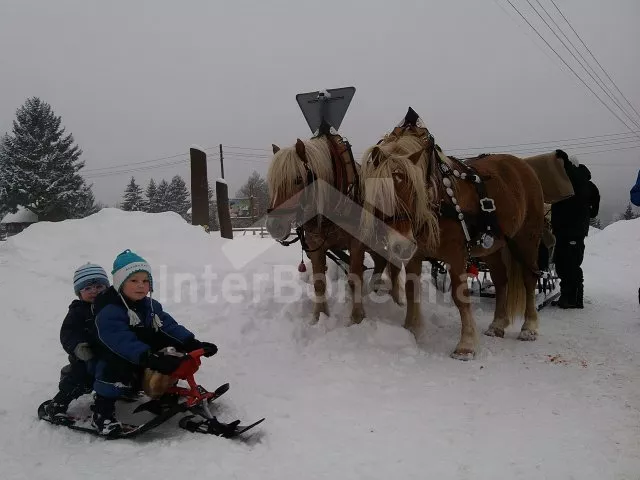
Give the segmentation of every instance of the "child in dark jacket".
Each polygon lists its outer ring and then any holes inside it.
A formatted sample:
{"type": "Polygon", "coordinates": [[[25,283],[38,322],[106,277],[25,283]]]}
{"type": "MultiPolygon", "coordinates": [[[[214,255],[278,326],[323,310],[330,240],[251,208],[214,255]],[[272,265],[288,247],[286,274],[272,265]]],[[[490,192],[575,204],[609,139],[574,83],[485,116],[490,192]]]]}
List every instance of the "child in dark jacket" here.
{"type": "Polygon", "coordinates": [[[73,282],[74,291],[78,298],[71,303],[67,314],[62,324],[60,332],[60,340],[64,350],[68,353],[69,364],[62,368],[59,386],[59,391],[52,400],[45,408],[46,413],[52,418],[65,415],[71,401],[93,390],[93,376],[90,372],[89,363],[93,357],[93,352],[90,346],[92,326],[94,318],[93,305],[97,295],[109,287],[109,280],[106,273],[102,267],[95,264],[88,263],[75,270],[73,282]]]}
{"type": "Polygon", "coordinates": [[[153,290],[153,279],[150,266],[144,259],[129,250],[125,250],[115,260],[113,266],[113,286],[101,295],[95,306],[94,335],[99,355],[96,369],[94,387],[96,394],[92,424],[103,436],[121,432],[122,426],[115,417],[115,402],[117,398],[138,389],[143,369],[148,368],[166,375],[173,373],[184,360],[180,357],[162,354],[161,349],[171,347],[186,353],[203,347],[206,357],[217,353],[217,347],[213,344],[196,340],[194,334],[178,323],[167,313],[163,311],[161,304],[148,296],[153,290]]]}

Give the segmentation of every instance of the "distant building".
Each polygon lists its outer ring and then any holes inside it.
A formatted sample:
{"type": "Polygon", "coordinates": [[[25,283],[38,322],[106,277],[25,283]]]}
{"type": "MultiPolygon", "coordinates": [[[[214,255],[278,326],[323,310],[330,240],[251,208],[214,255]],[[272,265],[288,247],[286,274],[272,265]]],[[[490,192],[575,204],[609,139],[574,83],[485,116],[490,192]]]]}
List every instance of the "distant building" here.
{"type": "Polygon", "coordinates": [[[6,234],[6,236],[11,236],[21,232],[30,225],[38,222],[38,216],[31,211],[21,206],[19,206],[16,213],[10,213],[4,216],[0,222],[0,225],[6,234]]]}

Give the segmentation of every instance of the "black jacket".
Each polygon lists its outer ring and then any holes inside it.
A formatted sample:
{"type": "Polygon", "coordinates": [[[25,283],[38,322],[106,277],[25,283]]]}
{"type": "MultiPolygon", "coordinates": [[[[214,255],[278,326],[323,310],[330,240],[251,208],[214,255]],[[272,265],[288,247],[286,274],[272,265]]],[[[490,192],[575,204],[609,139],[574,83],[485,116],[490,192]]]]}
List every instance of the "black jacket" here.
{"type": "Polygon", "coordinates": [[[91,332],[94,318],[92,304],[78,299],[73,301],[69,306],[68,312],[62,324],[60,332],[60,340],[64,349],[68,354],[73,355],[74,350],[79,343],[91,343],[92,336],[91,332]]]}
{"type": "Polygon", "coordinates": [[[576,167],[565,158],[564,165],[574,189],[574,196],[551,205],[551,221],[553,233],[558,237],[573,238],[582,238],[588,235],[589,220],[597,216],[599,209],[600,197],[598,189],[594,183],[590,181],[591,174],[587,167],[583,165],[576,167]]]}

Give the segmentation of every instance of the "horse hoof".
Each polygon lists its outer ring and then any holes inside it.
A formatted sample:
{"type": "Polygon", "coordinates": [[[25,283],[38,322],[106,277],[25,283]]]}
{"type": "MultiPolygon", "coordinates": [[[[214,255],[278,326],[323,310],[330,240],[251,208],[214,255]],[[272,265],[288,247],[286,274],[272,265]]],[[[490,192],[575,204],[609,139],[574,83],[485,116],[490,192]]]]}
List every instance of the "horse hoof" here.
{"type": "Polygon", "coordinates": [[[467,348],[458,348],[451,354],[451,358],[462,361],[467,361],[472,360],[475,356],[475,351],[471,349],[467,348]]]}
{"type": "Polygon", "coordinates": [[[528,330],[525,330],[521,331],[518,337],[519,340],[524,341],[535,341],[537,338],[537,332],[532,331],[528,330]]]}
{"type": "Polygon", "coordinates": [[[486,336],[504,338],[505,333],[503,329],[495,327],[489,327],[484,333],[486,336]]]}
{"type": "Polygon", "coordinates": [[[351,320],[353,324],[360,324],[363,320],[365,317],[364,313],[360,313],[358,314],[352,314],[351,316],[351,320]]]}

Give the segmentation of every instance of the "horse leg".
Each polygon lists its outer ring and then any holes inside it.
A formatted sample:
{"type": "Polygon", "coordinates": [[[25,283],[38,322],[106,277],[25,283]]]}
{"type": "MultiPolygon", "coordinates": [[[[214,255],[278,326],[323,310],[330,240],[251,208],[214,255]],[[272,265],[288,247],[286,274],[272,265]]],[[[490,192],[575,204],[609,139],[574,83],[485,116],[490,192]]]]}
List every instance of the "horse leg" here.
{"type": "Polygon", "coordinates": [[[484,333],[488,336],[493,336],[503,338],[506,329],[510,323],[506,308],[507,290],[507,273],[506,268],[499,251],[488,256],[483,259],[489,267],[491,278],[495,288],[495,303],[494,318],[491,324],[484,333]]]}
{"type": "MultiPolygon", "coordinates": [[[[515,237],[517,244],[525,263],[522,267],[522,273],[524,285],[526,292],[526,305],[524,315],[524,322],[518,338],[524,341],[532,341],[536,340],[538,333],[538,316],[535,299],[536,292],[537,278],[536,272],[538,268],[538,253],[539,249],[540,235],[522,233],[524,234],[515,237]]],[[[533,231],[542,232],[542,226],[533,231]]]]}
{"type": "Polygon", "coordinates": [[[407,305],[404,327],[413,333],[417,340],[421,334],[422,328],[420,305],[422,258],[416,255],[405,265],[406,278],[405,283],[405,289],[407,305]]]}
{"type": "Polygon", "coordinates": [[[352,295],[352,308],[351,319],[352,323],[359,324],[365,316],[365,314],[362,302],[364,259],[364,245],[355,239],[351,244],[350,255],[350,272],[348,277],[348,281],[352,295]]]}
{"type": "Polygon", "coordinates": [[[390,278],[392,286],[390,294],[395,303],[402,306],[403,302],[400,296],[400,290],[399,275],[402,267],[398,267],[395,263],[389,262],[387,266],[388,271],[390,278]]]}
{"type": "Polygon", "coordinates": [[[460,360],[471,360],[475,355],[478,341],[477,336],[475,321],[471,312],[469,292],[467,282],[467,276],[464,257],[461,257],[451,264],[450,273],[452,289],[452,296],[455,304],[459,311],[461,319],[461,335],[460,340],[454,351],[451,355],[452,358],[460,360]]]}
{"type": "Polygon", "coordinates": [[[533,341],[537,339],[538,331],[538,317],[535,299],[537,279],[533,273],[525,271],[524,274],[524,278],[526,293],[526,297],[525,320],[521,329],[518,339],[525,341],[533,341]]]}
{"type": "Polygon", "coordinates": [[[325,313],[328,317],[329,313],[326,297],[326,288],[327,284],[326,275],[326,256],[325,251],[317,250],[309,254],[312,263],[313,277],[313,284],[315,296],[314,300],[313,317],[313,324],[317,323],[320,317],[320,313],[325,313]]]}
{"type": "Polygon", "coordinates": [[[386,259],[381,255],[371,250],[370,254],[372,258],[374,263],[374,267],[373,272],[371,279],[371,288],[376,294],[382,285],[382,274],[387,263],[386,259]]]}

